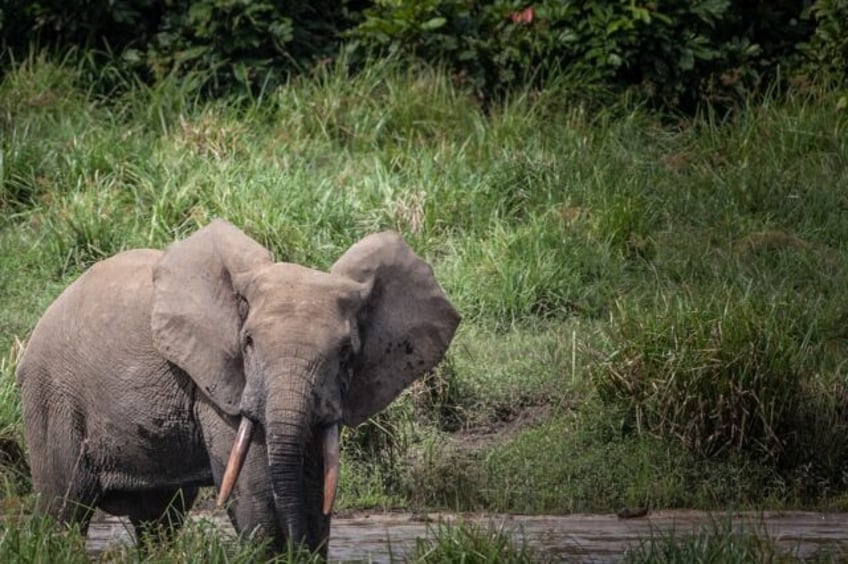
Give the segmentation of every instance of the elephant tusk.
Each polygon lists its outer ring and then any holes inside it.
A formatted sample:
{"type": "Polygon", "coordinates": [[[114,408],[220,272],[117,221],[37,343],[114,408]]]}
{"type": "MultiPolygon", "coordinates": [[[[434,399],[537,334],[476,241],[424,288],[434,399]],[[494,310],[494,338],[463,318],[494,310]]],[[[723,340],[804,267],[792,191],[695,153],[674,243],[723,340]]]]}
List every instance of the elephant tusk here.
{"type": "Polygon", "coordinates": [[[323,435],[324,480],[323,511],[324,515],[330,515],[332,512],[337,489],[339,470],[339,424],[333,424],[325,429],[323,435]]]}
{"type": "Polygon", "coordinates": [[[220,491],[216,503],[219,509],[228,499],[232,491],[243,465],[248,449],[254,426],[253,421],[247,417],[242,417],[240,425],[237,434],[227,465],[221,484],[220,491]]]}

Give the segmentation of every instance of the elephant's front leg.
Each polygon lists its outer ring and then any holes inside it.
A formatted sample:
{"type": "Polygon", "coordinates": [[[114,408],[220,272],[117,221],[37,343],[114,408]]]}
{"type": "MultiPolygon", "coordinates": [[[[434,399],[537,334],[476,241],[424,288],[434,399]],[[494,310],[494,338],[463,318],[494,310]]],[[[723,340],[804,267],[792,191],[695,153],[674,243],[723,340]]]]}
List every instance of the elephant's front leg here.
{"type": "MultiPolygon", "coordinates": [[[[227,512],[236,530],[246,538],[271,539],[275,548],[282,551],[278,521],[275,514],[273,493],[269,474],[264,429],[258,424],[254,431],[244,464],[226,506],[227,512]]],[[[213,478],[216,488],[220,489],[221,482],[230,452],[236,436],[238,418],[230,417],[224,418],[221,412],[204,403],[198,403],[196,408],[198,419],[201,423],[204,440],[208,449],[213,478]]]]}

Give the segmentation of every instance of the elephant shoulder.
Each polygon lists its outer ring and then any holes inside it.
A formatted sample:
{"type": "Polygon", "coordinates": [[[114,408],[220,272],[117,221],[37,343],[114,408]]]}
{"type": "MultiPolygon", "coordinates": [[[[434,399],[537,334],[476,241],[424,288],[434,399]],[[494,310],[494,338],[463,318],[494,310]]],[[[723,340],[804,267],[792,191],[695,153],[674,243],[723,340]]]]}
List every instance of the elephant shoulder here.
{"type": "Polygon", "coordinates": [[[98,262],[92,266],[75,282],[65,292],[71,294],[79,294],[82,299],[98,296],[108,301],[125,296],[136,302],[139,295],[136,293],[152,286],[152,274],[154,265],[162,255],[162,251],[147,249],[136,249],[123,252],[98,262]]]}
{"type": "Polygon", "coordinates": [[[163,252],[149,249],[140,249],[123,252],[93,265],[61,293],[57,299],[50,305],[36,325],[26,345],[22,364],[29,365],[34,361],[43,362],[50,358],[70,361],[81,356],[95,356],[95,352],[108,355],[109,349],[123,348],[133,343],[149,341],[149,322],[153,291],[152,277],[153,267],[163,252]]]}

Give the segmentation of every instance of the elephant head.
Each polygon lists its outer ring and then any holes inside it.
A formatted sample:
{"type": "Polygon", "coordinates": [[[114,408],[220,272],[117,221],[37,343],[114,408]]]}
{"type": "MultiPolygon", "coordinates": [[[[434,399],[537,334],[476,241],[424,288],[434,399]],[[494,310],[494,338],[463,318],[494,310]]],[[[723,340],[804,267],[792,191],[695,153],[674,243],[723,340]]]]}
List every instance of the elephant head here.
{"type": "Polygon", "coordinates": [[[155,347],[164,357],[188,374],[201,392],[222,414],[240,418],[238,436],[222,481],[219,502],[226,498],[236,479],[255,425],[263,426],[276,517],[287,540],[314,542],[314,534],[307,530],[304,464],[310,452],[318,451],[323,462],[322,513],[331,514],[338,472],[339,424],[356,425],[387,406],[405,387],[432,369],[443,356],[461,319],[439,287],[430,269],[395,232],[374,234],[353,245],[327,273],[292,264],[274,262],[267,250],[226,221],[218,220],[169,248],[154,268],[154,300],[151,324],[155,347]]]}

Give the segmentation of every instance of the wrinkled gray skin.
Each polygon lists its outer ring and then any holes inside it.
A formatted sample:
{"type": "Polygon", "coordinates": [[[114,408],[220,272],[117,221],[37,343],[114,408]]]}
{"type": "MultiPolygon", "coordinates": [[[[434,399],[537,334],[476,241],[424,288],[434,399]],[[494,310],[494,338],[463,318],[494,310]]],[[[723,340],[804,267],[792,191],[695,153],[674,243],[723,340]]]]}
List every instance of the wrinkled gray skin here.
{"type": "Polygon", "coordinates": [[[134,249],[93,265],[51,305],[33,332],[17,371],[34,486],[41,510],[86,529],[94,506],[116,515],[128,515],[138,530],[152,523],[179,524],[201,486],[219,486],[239,422],[245,416],[256,422],[245,463],[227,507],[237,531],[271,539],[274,549],[283,550],[289,540],[305,541],[311,549],[326,553],[330,519],[322,513],[323,457],[320,431],[339,422],[354,426],[386,407],[399,392],[440,362],[460,319],[434,279],[431,268],[418,258],[396,233],[370,235],[349,249],[327,273],[291,264],[273,262],[268,251],[226,221],[218,220],[164,251],[134,249]]]}

